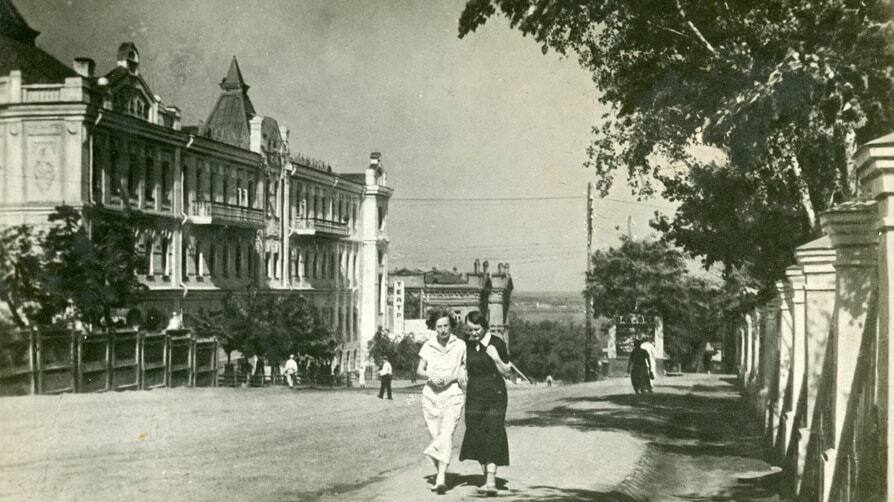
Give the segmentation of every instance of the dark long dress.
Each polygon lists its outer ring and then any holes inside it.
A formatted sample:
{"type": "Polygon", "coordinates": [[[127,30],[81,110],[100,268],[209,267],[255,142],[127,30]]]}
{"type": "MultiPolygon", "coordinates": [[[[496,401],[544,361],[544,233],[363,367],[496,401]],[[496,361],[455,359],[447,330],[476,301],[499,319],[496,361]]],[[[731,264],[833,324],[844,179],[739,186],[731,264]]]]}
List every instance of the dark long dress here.
{"type": "Polygon", "coordinates": [[[631,352],[629,360],[628,369],[630,371],[631,381],[636,393],[651,391],[650,368],[649,353],[644,349],[637,347],[631,352]]]}
{"type": "MultiPolygon", "coordinates": [[[[465,407],[465,432],[460,453],[460,460],[475,460],[481,463],[494,463],[500,466],[509,465],[508,441],[504,424],[507,404],[507,394],[504,380],[492,359],[487,355],[484,346],[477,350],[478,341],[467,345],[467,358],[468,384],[465,407]]],[[[491,333],[489,344],[496,348],[501,359],[505,363],[509,362],[508,352],[504,341],[491,333]]]]}

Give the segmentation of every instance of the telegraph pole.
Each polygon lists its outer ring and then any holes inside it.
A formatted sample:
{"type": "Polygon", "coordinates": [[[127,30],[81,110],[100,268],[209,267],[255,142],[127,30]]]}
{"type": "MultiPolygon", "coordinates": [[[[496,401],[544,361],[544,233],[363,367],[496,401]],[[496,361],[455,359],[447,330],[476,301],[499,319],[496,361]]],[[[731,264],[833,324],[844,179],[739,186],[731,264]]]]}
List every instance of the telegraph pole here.
{"type": "MultiPolygon", "coordinates": [[[[592,326],[593,309],[591,296],[589,292],[589,285],[585,283],[585,338],[584,357],[585,381],[589,381],[594,379],[591,364],[592,326]]],[[[594,219],[594,187],[592,182],[589,181],[587,195],[587,250],[586,277],[589,278],[592,264],[592,243],[594,219]]]]}

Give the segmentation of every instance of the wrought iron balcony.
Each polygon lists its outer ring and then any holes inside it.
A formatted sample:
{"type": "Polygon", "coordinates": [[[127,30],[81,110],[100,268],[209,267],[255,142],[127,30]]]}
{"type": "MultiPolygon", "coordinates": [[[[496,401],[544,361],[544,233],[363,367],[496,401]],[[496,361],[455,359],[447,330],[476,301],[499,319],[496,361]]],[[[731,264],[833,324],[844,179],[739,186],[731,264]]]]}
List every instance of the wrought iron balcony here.
{"type": "Polygon", "coordinates": [[[340,237],[346,237],[350,235],[350,228],[346,222],[341,222],[319,218],[297,218],[292,220],[291,225],[291,233],[298,235],[306,235],[325,234],[340,237]]]}
{"type": "Polygon", "coordinates": [[[190,203],[188,216],[190,222],[197,225],[202,224],[234,225],[261,228],[264,226],[264,215],[263,210],[228,204],[220,202],[197,201],[190,203]]]}

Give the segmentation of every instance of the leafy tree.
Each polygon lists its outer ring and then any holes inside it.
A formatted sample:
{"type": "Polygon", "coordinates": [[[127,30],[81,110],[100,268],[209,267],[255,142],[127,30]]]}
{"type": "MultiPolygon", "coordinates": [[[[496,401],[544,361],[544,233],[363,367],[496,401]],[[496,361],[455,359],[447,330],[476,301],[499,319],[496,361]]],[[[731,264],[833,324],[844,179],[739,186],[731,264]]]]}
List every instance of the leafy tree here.
{"type": "Polygon", "coordinates": [[[459,36],[467,36],[499,11],[508,18],[510,25],[539,42],[544,52],[552,49],[563,55],[576,54],[582,67],[591,72],[602,102],[611,108],[594,127],[586,166],[594,168],[601,193],[606,194],[617,171],[626,171],[632,191],[646,197],[656,190],[653,180],[659,180],[663,197],[683,203],[674,219],[659,218],[656,225],[687,250],[732,268],[769,260],[768,267],[753,269],[765,283],[781,277],[779,262],[790,258],[793,245],[817,235],[817,214],[836,200],[854,194],[855,175],[852,157],[856,145],[894,129],[894,107],[889,106],[894,90],[894,12],[890,0],[856,0],[700,2],[695,0],[599,1],[569,0],[469,0],[459,20],[459,36]],[[698,145],[713,147],[723,154],[716,162],[696,154],[698,145]],[[743,205],[729,204],[728,195],[743,205]]]}
{"type": "Polygon", "coordinates": [[[238,350],[244,354],[257,354],[274,361],[286,360],[290,354],[301,354],[324,359],[332,356],[336,343],[331,332],[314,304],[302,296],[262,295],[255,287],[249,287],[245,293],[238,295],[231,293],[225,296],[219,313],[208,314],[197,319],[200,326],[204,323],[217,324],[224,349],[228,352],[238,350]]]}
{"type": "Polygon", "coordinates": [[[396,348],[396,343],[392,341],[389,335],[383,327],[379,325],[373,337],[368,343],[368,347],[367,348],[370,358],[377,363],[381,361],[383,357],[388,357],[389,360],[393,362],[395,358],[396,348]]]}
{"type": "Polygon", "coordinates": [[[529,378],[543,381],[547,375],[568,382],[577,382],[584,379],[583,347],[585,342],[583,328],[572,323],[564,323],[547,320],[535,323],[525,321],[511,312],[510,323],[512,330],[512,361],[529,378]]]}
{"type": "Polygon", "coordinates": [[[716,339],[725,319],[737,312],[736,308],[741,288],[725,288],[688,274],[683,254],[663,241],[635,240],[622,235],[621,247],[598,251],[592,255],[592,269],[587,278],[587,293],[593,298],[593,316],[607,318],[634,313],[650,316],[661,316],[664,328],[665,349],[672,360],[686,364],[704,342],[716,339]]]}
{"type": "Polygon", "coordinates": [[[123,213],[111,213],[98,208],[86,207],[80,212],[69,206],[58,206],[48,219],[52,223],[58,223],[48,230],[43,245],[46,255],[47,283],[50,295],[59,303],[68,302],[74,307],[76,316],[92,328],[102,325],[110,329],[113,325],[112,310],[138,305],[148,288],[140,282],[136,274],[142,258],[136,254],[136,237],[133,230],[137,225],[134,215],[129,210],[123,213]]]}
{"type": "Polygon", "coordinates": [[[39,235],[31,226],[21,225],[0,229],[0,299],[6,303],[12,320],[17,327],[21,329],[48,321],[54,313],[43,307],[45,300],[41,286],[43,282],[42,271],[42,258],[39,246],[39,235]]]}

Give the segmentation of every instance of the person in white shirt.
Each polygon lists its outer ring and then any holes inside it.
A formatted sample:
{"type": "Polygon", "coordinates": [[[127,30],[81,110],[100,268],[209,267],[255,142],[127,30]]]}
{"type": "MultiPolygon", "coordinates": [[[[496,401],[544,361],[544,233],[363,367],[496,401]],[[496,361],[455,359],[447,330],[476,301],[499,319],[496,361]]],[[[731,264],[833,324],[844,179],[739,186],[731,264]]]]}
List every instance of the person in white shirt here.
{"type": "Polygon", "coordinates": [[[446,473],[452,454],[453,434],[461,416],[465,398],[464,389],[466,382],[466,344],[451,333],[455,321],[444,309],[437,309],[428,314],[427,325],[437,333],[424,343],[419,353],[418,375],[428,380],[422,391],[422,405],[423,417],[432,440],[425,449],[424,454],[431,458],[436,470],[435,480],[431,489],[439,494],[446,493],[446,473]]]}
{"type": "Polygon", "coordinates": [[[656,348],[648,338],[644,338],[640,347],[644,350],[649,354],[650,365],[651,371],[650,376],[653,381],[655,378],[656,370],[657,366],[656,365],[655,358],[656,348]]]}
{"type": "Polygon", "coordinates": [[[284,375],[289,387],[293,389],[294,382],[293,380],[297,374],[298,368],[296,360],[294,355],[290,355],[289,360],[285,363],[284,375]]]}
{"type": "Polygon", "coordinates": [[[392,390],[391,386],[392,372],[392,367],[386,356],[382,356],[383,361],[382,366],[378,373],[380,377],[380,388],[378,398],[381,399],[387,390],[387,398],[392,401],[392,390]]]}

